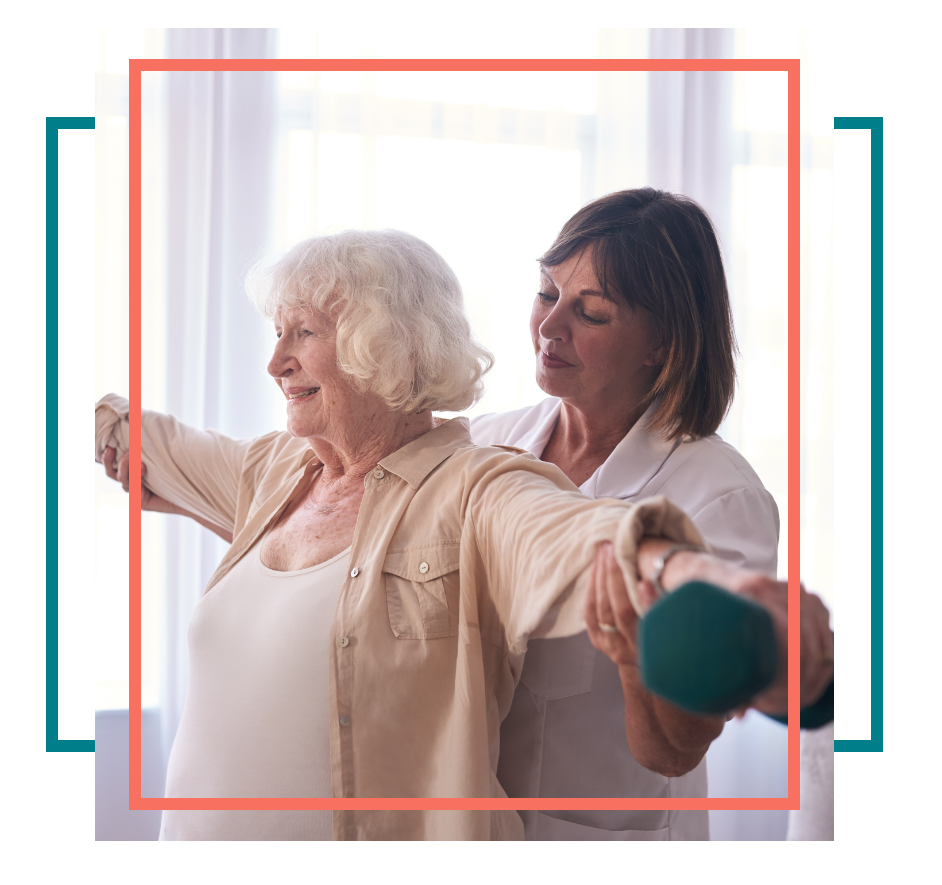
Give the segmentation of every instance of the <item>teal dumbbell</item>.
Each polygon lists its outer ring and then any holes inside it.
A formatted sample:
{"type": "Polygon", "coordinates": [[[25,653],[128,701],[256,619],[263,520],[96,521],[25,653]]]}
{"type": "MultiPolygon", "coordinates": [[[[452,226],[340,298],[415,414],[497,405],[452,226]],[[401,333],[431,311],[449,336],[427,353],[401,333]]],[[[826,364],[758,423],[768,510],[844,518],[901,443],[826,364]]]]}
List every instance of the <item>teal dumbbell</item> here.
{"type": "MultiPolygon", "coordinates": [[[[638,660],[641,679],[647,689],[689,712],[702,715],[721,715],[744,705],[770,685],[775,677],[780,659],[772,618],[760,604],[707,583],[689,582],[659,599],[640,621],[638,631],[638,660]]],[[[822,698],[802,712],[801,728],[814,728],[833,720],[833,682],[822,698]]]]}

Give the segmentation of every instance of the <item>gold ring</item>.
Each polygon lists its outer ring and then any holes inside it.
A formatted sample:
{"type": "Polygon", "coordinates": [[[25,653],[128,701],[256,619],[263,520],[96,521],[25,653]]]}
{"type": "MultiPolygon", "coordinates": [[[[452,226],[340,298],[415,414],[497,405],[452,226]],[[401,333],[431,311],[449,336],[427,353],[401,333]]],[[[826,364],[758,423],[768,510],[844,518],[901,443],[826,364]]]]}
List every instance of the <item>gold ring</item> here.
{"type": "Polygon", "coordinates": [[[603,632],[612,633],[617,633],[618,629],[616,625],[612,624],[604,623],[599,623],[599,627],[603,632]]]}

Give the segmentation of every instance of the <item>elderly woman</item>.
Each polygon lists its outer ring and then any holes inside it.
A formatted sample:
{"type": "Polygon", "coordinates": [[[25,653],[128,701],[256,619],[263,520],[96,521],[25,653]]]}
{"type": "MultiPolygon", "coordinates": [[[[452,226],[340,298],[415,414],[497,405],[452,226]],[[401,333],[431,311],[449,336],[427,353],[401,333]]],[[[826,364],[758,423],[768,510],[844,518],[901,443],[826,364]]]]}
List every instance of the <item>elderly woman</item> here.
{"type": "MultiPolygon", "coordinates": [[[[503,796],[497,777],[500,721],[506,716],[530,639],[570,635],[584,629],[583,606],[590,570],[599,542],[611,540],[629,592],[634,592],[637,547],[646,535],[697,545],[701,538],[689,520],[663,497],[635,505],[586,499],[556,467],[515,450],[473,446],[464,418],[436,423],[431,411],[465,409],[478,395],[490,357],[471,337],[457,280],[445,262],[426,244],[401,232],[349,232],[302,242],[275,264],[256,270],[248,285],[258,304],[273,319],[278,341],[268,368],[287,400],[288,431],[242,441],[184,426],[166,415],[141,413],[141,452],[150,489],[171,504],[231,533],[233,541],[195,611],[189,632],[191,674],[188,699],[168,763],[167,797],[392,797],[503,796]]],[[[514,811],[355,812],[279,811],[165,811],[162,839],[521,838],[524,825],[514,811]]],[[[110,395],[96,409],[96,459],[127,451],[127,402],[110,395]]],[[[619,629],[608,602],[600,596],[592,616],[612,632],[619,629]]],[[[718,734],[722,718],[700,726],[718,734]]]]}
{"type": "MultiPolygon", "coordinates": [[[[558,467],[587,495],[634,501],[661,493],[686,510],[720,559],[767,574],[776,573],[778,508],[746,460],[714,433],[731,403],[734,386],[734,340],[726,281],[717,240],[707,215],[690,199],[647,188],[614,193],[588,204],[569,221],[540,263],[540,288],[533,305],[531,325],[538,383],[551,398],[525,410],[471,419],[471,433],[475,443],[517,446],[558,467]]],[[[510,796],[705,796],[707,791],[705,752],[716,733],[715,723],[684,716],[643,690],[625,637],[591,628],[588,634],[531,642],[510,710],[501,727],[500,782],[510,796]]],[[[530,839],[706,839],[710,833],[706,811],[528,811],[521,812],[530,839]]],[[[186,512],[144,491],[146,508],[186,512]]],[[[116,470],[106,458],[106,470],[127,485],[127,461],[116,470]]],[[[230,541],[227,530],[209,525],[230,541]]]]}

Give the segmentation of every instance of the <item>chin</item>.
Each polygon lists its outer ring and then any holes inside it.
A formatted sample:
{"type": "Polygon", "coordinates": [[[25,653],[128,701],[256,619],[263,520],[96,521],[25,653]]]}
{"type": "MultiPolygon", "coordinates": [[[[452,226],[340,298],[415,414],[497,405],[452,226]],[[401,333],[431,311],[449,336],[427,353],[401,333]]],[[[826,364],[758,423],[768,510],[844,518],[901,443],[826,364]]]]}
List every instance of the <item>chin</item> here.
{"type": "Polygon", "coordinates": [[[289,416],[287,422],[287,430],[292,436],[299,437],[306,437],[310,435],[309,428],[305,426],[304,422],[296,420],[289,416]]]}
{"type": "Polygon", "coordinates": [[[549,396],[562,397],[565,395],[565,385],[553,382],[544,375],[538,373],[535,379],[538,386],[543,392],[549,396]]]}

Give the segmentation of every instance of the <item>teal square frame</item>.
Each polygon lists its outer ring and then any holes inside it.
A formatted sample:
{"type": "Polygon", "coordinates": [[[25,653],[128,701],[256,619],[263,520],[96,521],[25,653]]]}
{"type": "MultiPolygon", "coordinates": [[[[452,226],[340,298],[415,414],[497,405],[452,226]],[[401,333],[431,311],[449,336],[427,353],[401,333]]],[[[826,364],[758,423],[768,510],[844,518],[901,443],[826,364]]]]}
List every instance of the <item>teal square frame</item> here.
{"type": "MultiPolygon", "coordinates": [[[[834,117],[834,129],[869,129],[871,136],[871,516],[871,737],[865,740],[840,739],[834,741],[834,752],[882,752],[884,707],[883,664],[883,241],[883,117],[834,117]]],[[[95,740],[60,739],[58,735],[59,662],[58,559],[58,507],[57,488],[52,471],[58,456],[58,413],[55,400],[48,399],[46,409],[46,450],[48,470],[46,480],[46,752],[94,752],[95,740]]],[[[95,129],[95,117],[46,117],[46,318],[58,316],[58,134],[61,129],[95,129]]],[[[46,343],[47,377],[58,377],[58,323],[47,322],[46,343]]]]}
{"type": "MultiPolygon", "coordinates": [[[[46,397],[46,604],[46,752],[94,752],[95,740],[59,739],[59,693],[58,520],[58,486],[56,472],[58,461],[58,405],[55,397],[46,397]]],[[[59,131],[65,129],[95,130],[95,117],[46,117],[46,370],[48,378],[58,378],[58,331],[58,223],[59,219],[58,142],[59,131]]]]}
{"type": "Polygon", "coordinates": [[[883,297],[883,117],[834,117],[834,130],[869,130],[871,141],[871,380],[871,717],[870,740],[835,739],[834,752],[883,752],[884,687],[883,682],[884,639],[883,618],[883,297]]]}

